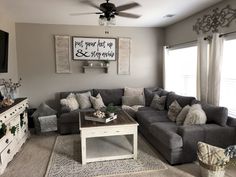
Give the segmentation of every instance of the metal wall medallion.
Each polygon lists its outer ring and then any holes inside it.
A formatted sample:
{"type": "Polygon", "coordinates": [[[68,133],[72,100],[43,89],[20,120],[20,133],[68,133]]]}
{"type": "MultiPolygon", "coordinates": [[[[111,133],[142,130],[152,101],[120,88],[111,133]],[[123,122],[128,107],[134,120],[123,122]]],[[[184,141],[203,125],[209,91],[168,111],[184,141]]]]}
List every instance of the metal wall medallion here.
{"type": "Polygon", "coordinates": [[[218,28],[221,27],[229,27],[230,23],[235,19],[236,19],[236,9],[232,9],[229,4],[226,7],[221,10],[218,8],[213,9],[213,13],[211,14],[204,15],[202,18],[198,18],[196,23],[193,27],[193,30],[197,32],[197,34],[200,34],[202,32],[203,34],[208,32],[211,30],[214,34],[214,32],[218,32],[218,28]]]}

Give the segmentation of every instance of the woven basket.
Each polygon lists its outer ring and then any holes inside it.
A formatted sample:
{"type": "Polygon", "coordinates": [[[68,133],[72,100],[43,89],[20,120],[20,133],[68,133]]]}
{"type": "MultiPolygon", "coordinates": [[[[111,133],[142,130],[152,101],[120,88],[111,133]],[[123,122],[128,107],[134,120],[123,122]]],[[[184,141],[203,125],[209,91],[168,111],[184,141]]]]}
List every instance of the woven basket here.
{"type": "Polygon", "coordinates": [[[204,177],[224,177],[225,171],[225,166],[210,165],[206,164],[199,160],[200,168],[201,172],[201,176],[204,177]]]}

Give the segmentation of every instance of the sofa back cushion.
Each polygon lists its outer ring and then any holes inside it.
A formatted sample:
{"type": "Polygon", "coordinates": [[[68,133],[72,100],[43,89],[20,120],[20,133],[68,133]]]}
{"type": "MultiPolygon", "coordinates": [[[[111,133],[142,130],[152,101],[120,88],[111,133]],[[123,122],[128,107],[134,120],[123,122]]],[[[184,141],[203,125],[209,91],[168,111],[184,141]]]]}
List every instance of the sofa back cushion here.
{"type": "Polygon", "coordinates": [[[191,104],[195,98],[193,97],[182,96],[178,95],[173,92],[172,92],[167,95],[167,99],[166,104],[168,110],[169,108],[169,107],[172,103],[172,102],[176,100],[182,108],[186,106],[187,105],[191,105],[191,104]]]}
{"type": "Polygon", "coordinates": [[[170,92],[164,90],[164,89],[157,87],[154,87],[150,88],[144,88],[145,101],[145,105],[148,106],[150,106],[151,103],[155,94],[157,94],[159,96],[168,96],[166,95],[170,92]]]}
{"type": "Polygon", "coordinates": [[[113,103],[113,105],[117,106],[121,106],[122,104],[122,97],[124,94],[124,89],[95,89],[93,90],[95,97],[99,92],[101,96],[103,101],[106,106],[111,103],[113,103]]]}
{"type": "Polygon", "coordinates": [[[66,98],[70,93],[75,93],[73,94],[80,93],[84,93],[90,91],[92,96],[93,94],[93,90],[83,90],[81,91],[75,91],[65,92],[61,92],[60,95],[60,99],[66,98]]]}
{"type": "Polygon", "coordinates": [[[193,104],[201,104],[202,108],[206,114],[207,118],[207,123],[214,123],[222,126],[226,126],[228,117],[228,109],[224,107],[221,107],[208,104],[200,102],[201,101],[196,100],[191,103],[193,104]]]}

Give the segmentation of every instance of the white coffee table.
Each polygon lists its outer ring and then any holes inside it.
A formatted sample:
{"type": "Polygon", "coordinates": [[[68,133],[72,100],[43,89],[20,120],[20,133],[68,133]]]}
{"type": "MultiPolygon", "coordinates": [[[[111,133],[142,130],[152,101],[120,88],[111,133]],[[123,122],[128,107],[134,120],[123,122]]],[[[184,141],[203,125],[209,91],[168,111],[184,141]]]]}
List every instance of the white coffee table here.
{"type": "Polygon", "coordinates": [[[85,113],[80,113],[80,123],[81,149],[82,163],[83,165],[89,162],[112,160],[132,158],[137,159],[138,133],[137,126],[138,128],[138,123],[124,111],[119,111],[117,119],[113,120],[113,121],[106,124],[92,121],[88,121],[84,119],[85,113]],[[132,145],[131,152],[128,151],[129,147],[125,148],[127,150],[124,150],[124,145],[128,143],[124,143],[124,135],[132,135],[132,145]],[[103,139],[104,143],[100,144],[95,142],[97,137],[103,137],[107,139],[103,139]],[[97,147],[87,147],[88,141],[95,141],[92,144],[97,147]],[[106,147],[105,146],[109,140],[110,137],[112,148],[106,147]],[[88,154],[89,153],[88,148],[91,150],[92,148],[92,153],[88,154]],[[120,138],[116,137],[120,135],[120,138]],[[122,143],[119,146],[119,142],[122,143]],[[101,147],[103,149],[97,149],[101,147]],[[95,152],[98,151],[98,153],[95,152]]]}

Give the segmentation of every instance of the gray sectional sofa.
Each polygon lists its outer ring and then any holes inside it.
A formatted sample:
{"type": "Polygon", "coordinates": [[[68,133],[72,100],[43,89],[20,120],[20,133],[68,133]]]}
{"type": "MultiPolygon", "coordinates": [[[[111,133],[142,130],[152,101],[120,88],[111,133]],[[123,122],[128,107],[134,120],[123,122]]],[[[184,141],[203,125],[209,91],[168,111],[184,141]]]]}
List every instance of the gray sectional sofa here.
{"type": "MultiPolygon", "coordinates": [[[[197,142],[201,141],[224,148],[228,146],[236,143],[236,119],[228,117],[228,113],[227,108],[214,106],[202,103],[193,97],[187,97],[178,95],[172,92],[168,92],[160,88],[144,88],[145,102],[145,107],[140,108],[136,114],[135,118],[139,124],[139,130],[142,134],[164,157],[172,165],[176,164],[192,162],[197,158],[196,154],[197,142]],[[202,107],[206,114],[207,118],[207,123],[203,125],[181,126],[176,125],[176,123],[170,120],[167,115],[169,106],[175,100],[177,100],[181,107],[198,103],[202,105],[202,107]],[[155,93],[161,96],[167,95],[164,111],[159,111],[149,106],[155,93]]],[[[58,119],[58,129],[61,134],[79,133],[79,111],[91,111],[92,109],[70,111],[62,106],[60,117],[58,119]]],[[[121,107],[122,103],[122,97],[125,89],[94,89],[89,91],[95,96],[100,93],[106,106],[111,102],[115,105],[121,107]]],[[[66,97],[71,92],[64,92],[59,95],[61,95],[61,99],[66,97]]],[[[81,93],[87,91],[74,92],[77,93],[81,93]]]]}

